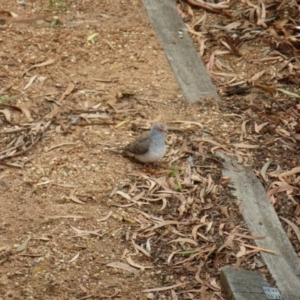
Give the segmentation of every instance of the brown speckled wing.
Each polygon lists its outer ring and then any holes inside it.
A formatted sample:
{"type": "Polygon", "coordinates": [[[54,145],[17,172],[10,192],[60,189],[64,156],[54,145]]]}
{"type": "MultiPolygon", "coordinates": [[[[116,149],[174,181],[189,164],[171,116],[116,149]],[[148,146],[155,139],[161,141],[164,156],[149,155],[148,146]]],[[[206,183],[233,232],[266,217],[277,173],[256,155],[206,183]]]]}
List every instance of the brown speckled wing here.
{"type": "Polygon", "coordinates": [[[134,141],[125,147],[124,150],[125,151],[131,152],[132,154],[139,155],[145,154],[149,149],[150,144],[150,140],[151,134],[150,136],[150,131],[147,131],[142,134],[134,141]]]}

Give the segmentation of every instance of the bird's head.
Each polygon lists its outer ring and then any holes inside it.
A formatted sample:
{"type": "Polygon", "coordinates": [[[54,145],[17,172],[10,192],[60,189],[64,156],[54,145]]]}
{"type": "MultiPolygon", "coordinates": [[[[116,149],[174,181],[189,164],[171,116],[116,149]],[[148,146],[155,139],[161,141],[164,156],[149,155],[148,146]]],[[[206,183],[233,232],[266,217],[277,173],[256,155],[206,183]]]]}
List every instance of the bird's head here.
{"type": "Polygon", "coordinates": [[[157,123],[153,125],[151,129],[151,132],[157,132],[168,133],[168,131],[166,127],[166,126],[161,123],[157,123]]]}

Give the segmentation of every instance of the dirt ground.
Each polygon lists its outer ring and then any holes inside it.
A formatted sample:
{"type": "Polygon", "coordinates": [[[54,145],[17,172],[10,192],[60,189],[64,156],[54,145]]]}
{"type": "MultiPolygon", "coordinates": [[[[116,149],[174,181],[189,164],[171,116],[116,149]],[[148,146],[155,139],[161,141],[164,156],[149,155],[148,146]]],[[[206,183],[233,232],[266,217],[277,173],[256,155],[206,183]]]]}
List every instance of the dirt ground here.
{"type": "MultiPolygon", "coordinates": [[[[257,252],[248,253],[229,232],[249,233],[242,220],[238,204],[234,203],[221,172],[222,163],[212,155],[216,149],[222,149],[258,172],[271,159],[274,173],[279,164],[283,172],[299,166],[299,155],[296,125],[299,120],[300,108],[298,99],[282,98],[276,100],[278,105],[274,108],[269,97],[256,89],[251,94],[231,97],[225,95],[223,82],[212,75],[222,98],[221,104],[207,98],[189,107],[183,97],[141,2],[137,0],[84,1],[27,0],[25,6],[9,0],[2,0],[0,15],[0,84],[1,126],[0,155],[7,153],[8,159],[1,157],[0,172],[1,211],[0,228],[0,299],[226,299],[220,290],[219,269],[225,265],[235,265],[250,269],[257,269],[269,276],[257,252]],[[108,149],[124,145],[157,121],[167,124],[170,132],[167,136],[168,152],[162,163],[153,170],[108,149]],[[265,120],[269,125],[258,130],[255,115],[258,109],[265,109],[265,120]],[[242,143],[251,143],[260,147],[244,147],[242,143]],[[194,165],[189,164],[188,157],[193,157],[194,165]],[[2,135],[4,129],[12,133],[2,135]],[[281,121],[272,123],[272,117],[281,121]]],[[[299,225],[300,221],[299,194],[293,189],[283,188],[280,195],[271,192],[277,212],[299,225]]],[[[297,237],[289,226],[287,233],[298,254],[300,249],[297,237]]],[[[248,64],[242,73],[253,75],[259,71],[260,65],[248,64]]],[[[251,44],[254,50],[250,59],[260,54],[260,46],[251,44]]],[[[299,186],[299,179],[293,177],[287,182],[291,185],[299,186]]],[[[202,59],[207,64],[209,57],[208,50],[202,59]]],[[[212,22],[222,16],[212,15],[212,22]]]]}

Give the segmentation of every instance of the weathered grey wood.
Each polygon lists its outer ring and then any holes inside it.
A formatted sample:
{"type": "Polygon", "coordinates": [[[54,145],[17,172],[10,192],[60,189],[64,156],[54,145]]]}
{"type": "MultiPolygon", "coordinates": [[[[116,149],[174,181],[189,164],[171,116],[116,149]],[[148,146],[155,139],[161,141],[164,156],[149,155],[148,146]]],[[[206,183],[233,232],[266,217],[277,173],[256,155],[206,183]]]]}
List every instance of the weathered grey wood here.
{"type": "Polygon", "coordinates": [[[224,267],[221,271],[221,285],[223,290],[227,296],[227,300],[266,300],[267,298],[261,286],[269,286],[269,285],[265,277],[259,272],[255,271],[251,271],[236,269],[229,267],[224,267]]]}
{"type": "Polygon", "coordinates": [[[200,59],[184,23],[180,17],[177,11],[174,0],[143,0],[144,5],[151,20],[153,27],[163,46],[165,53],[172,68],[176,78],[180,86],[187,101],[191,103],[199,100],[204,97],[214,97],[215,99],[219,99],[216,89],[208,75],[204,66],[200,59]]]}
{"type": "Polygon", "coordinates": [[[277,288],[279,289],[284,299],[291,300],[300,300],[300,261],[291,244],[284,230],[274,209],[266,195],[264,188],[252,170],[244,168],[235,161],[219,152],[218,155],[225,160],[224,165],[223,176],[231,178],[231,184],[235,189],[233,193],[241,203],[243,217],[253,236],[266,236],[266,239],[255,240],[256,245],[260,247],[275,251],[279,254],[270,254],[265,252],[261,252],[262,257],[271,274],[276,281],[277,288]]]}

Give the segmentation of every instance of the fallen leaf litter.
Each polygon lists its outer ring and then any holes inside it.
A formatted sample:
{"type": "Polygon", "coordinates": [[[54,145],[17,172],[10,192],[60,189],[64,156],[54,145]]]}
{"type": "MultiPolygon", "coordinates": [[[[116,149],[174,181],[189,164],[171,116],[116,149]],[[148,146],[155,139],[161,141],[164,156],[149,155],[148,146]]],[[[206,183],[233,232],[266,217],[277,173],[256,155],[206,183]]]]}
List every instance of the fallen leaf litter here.
{"type": "MultiPolygon", "coordinates": [[[[207,12],[193,10],[188,6],[184,8],[192,21],[187,26],[224,100],[216,106],[208,99],[193,108],[201,113],[201,119],[195,117],[189,111],[174,120],[174,114],[166,120],[172,130],[168,138],[168,154],[162,163],[162,167],[149,173],[136,165],[121,186],[110,193],[108,204],[115,213],[115,205],[127,211],[121,216],[114,213],[104,212],[98,222],[108,222],[112,219],[125,223],[124,241],[126,248],[122,257],[118,255],[110,267],[131,270],[135,273],[149,272],[161,285],[143,290],[150,297],[156,293],[167,296],[193,298],[200,294],[203,299],[222,299],[218,278],[220,267],[226,264],[238,266],[248,269],[260,269],[263,273],[268,274],[259,257],[259,251],[270,251],[255,247],[252,241],[261,237],[253,237],[242,224],[239,203],[234,203],[227,187],[231,178],[221,178],[222,163],[213,155],[217,151],[224,151],[227,155],[237,158],[238,162],[252,166],[266,187],[267,194],[276,209],[297,252],[299,253],[299,169],[297,157],[299,149],[299,92],[296,87],[299,82],[297,53],[298,49],[296,7],[293,2],[287,4],[241,1],[233,7],[222,7],[222,13],[207,19],[207,12]],[[240,38],[232,40],[228,34],[234,31],[241,33],[240,38]],[[241,57],[252,63],[250,73],[241,57]],[[291,14],[277,17],[284,9],[289,10],[291,14]],[[231,20],[230,16],[234,11],[238,20],[231,20]],[[212,125],[214,114],[221,117],[214,120],[212,125]]],[[[22,104],[9,97],[0,99],[1,137],[0,164],[3,171],[0,175],[1,190],[10,190],[8,167],[23,170],[36,158],[31,156],[41,143],[45,144],[45,153],[75,148],[79,142],[89,146],[89,141],[84,139],[72,142],[59,141],[51,145],[46,143],[49,136],[73,134],[76,127],[105,126],[119,129],[130,124],[132,129],[140,128],[142,123],[148,121],[144,106],[159,105],[164,102],[149,94],[129,91],[116,92],[117,98],[111,97],[105,106],[100,103],[77,105],[66,108],[65,102],[70,96],[75,98],[85,93],[101,96],[112,94],[112,89],[99,86],[75,84],[65,81],[58,93],[51,90],[41,94],[46,98],[39,110],[22,104]],[[143,122],[132,122],[138,115],[143,122]]],[[[46,216],[44,225],[57,224],[53,230],[59,233],[64,223],[68,225],[67,237],[74,239],[89,239],[104,238],[109,232],[112,237],[118,233],[116,226],[110,231],[85,222],[86,216],[77,210],[72,214],[46,216]]],[[[57,60],[44,56],[18,71],[26,75],[16,88],[35,99],[44,79],[33,72],[53,67],[57,60]]],[[[30,236],[25,232],[15,250],[7,246],[0,247],[0,265],[10,262],[19,250],[24,257],[39,257],[44,250],[39,243],[54,238],[42,236],[40,240],[30,236]],[[39,248],[33,252],[34,245],[39,248]]],[[[35,184],[36,188],[51,187],[74,189],[61,200],[64,206],[69,201],[82,207],[90,204],[89,196],[81,195],[78,184],[43,179],[35,184]]],[[[103,84],[120,83],[117,75],[104,78],[96,74],[91,81],[103,84]]],[[[15,82],[3,81],[0,92],[2,96],[16,89],[15,82]]],[[[66,259],[71,263],[79,262],[83,255],[76,249],[66,259]]],[[[88,289],[81,285],[82,299],[100,296],[100,292],[89,293],[88,289]]],[[[123,71],[124,64],[113,62],[109,69],[114,72],[123,71]]],[[[116,51],[115,43],[106,38],[104,42],[112,52],[116,51]]],[[[78,27],[86,23],[94,24],[97,20],[85,20],[73,23],[78,27]]],[[[33,268],[33,273],[39,277],[46,267],[33,268]]],[[[18,31],[19,22],[2,33],[18,31]]],[[[97,42],[97,36],[89,31],[91,45],[97,42]]],[[[122,295],[122,291],[115,289],[107,297],[122,295]]],[[[27,32],[29,41],[40,37],[27,32]]],[[[210,11],[216,13],[221,7],[213,7],[210,11]]],[[[101,62],[106,64],[111,60],[107,58],[101,62]]],[[[55,288],[49,286],[49,293],[55,288]]]]}

